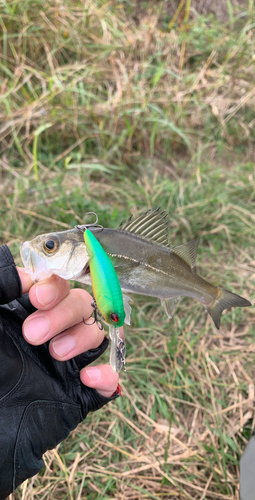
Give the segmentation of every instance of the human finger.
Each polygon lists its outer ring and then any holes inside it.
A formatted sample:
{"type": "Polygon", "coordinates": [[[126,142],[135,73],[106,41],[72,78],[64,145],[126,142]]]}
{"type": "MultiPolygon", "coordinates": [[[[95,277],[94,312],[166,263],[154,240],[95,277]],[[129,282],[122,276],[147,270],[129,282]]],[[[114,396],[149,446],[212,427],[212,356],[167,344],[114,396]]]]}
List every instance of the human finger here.
{"type": "Polygon", "coordinates": [[[32,304],[39,310],[47,310],[52,308],[61,301],[67,296],[70,290],[70,286],[68,281],[61,278],[53,274],[51,277],[41,281],[33,285],[29,291],[29,298],[32,304]]]}
{"type": "MultiPolygon", "coordinates": [[[[94,323],[92,318],[87,320],[88,324],[80,323],[66,330],[53,338],[50,342],[49,347],[49,351],[53,358],[62,361],[68,360],[89,350],[97,348],[102,343],[105,334],[104,330],[99,329],[96,323],[94,323]]],[[[120,336],[124,341],[124,331],[122,326],[120,329],[120,336]]]]}
{"type": "Polygon", "coordinates": [[[88,292],[82,289],[72,289],[67,296],[52,308],[44,311],[40,310],[27,317],[23,324],[23,335],[28,342],[34,345],[39,345],[49,340],[65,330],[73,326],[82,322],[84,317],[86,319],[90,317],[93,309],[91,305],[92,298],[88,292]]]}
{"type": "Polygon", "coordinates": [[[22,294],[24,294],[28,292],[33,285],[33,283],[29,275],[25,272],[25,268],[17,267],[17,270],[21,281],[22,289],[22,294]]]}
{"type": "Polygon", "coordinates": [[[17,267],[22,286],[22,294],[29,292],[29,297],[32,304],[38,309],[47,309],[52,307],[61,300],[69,293],[70,287],[68,281],[53,275],[49,278],[42,281],[34,284],[31,279],[29,275],[26,273],[24,268],[17,267]]]}
{"type": "MultiPolygon", "coordinates": [[[[97,348],[102,342],[104,338],[104,330],[100,330],[95,322],[92,324],[85,324],[82,322],[66,330],[53,338],[50,342],[49,347],[49,351],[52,357],[60,361],[68,360],[89,350],[97,348]]],[[[92,320],[92,318],[87,320],[87,323],[92,320]]]]}
{"type": "Polygon", "coordinates": [[[82,369],[80,373],[80,377],[82,382],[85,386],[90,387],[96,389],[98,393],[106,397],[110,397],[115,391],[117,387],[119,379],[119,375],[113,371],[110,365],[106,364],[107,365],[89,366],[82,369]]]}

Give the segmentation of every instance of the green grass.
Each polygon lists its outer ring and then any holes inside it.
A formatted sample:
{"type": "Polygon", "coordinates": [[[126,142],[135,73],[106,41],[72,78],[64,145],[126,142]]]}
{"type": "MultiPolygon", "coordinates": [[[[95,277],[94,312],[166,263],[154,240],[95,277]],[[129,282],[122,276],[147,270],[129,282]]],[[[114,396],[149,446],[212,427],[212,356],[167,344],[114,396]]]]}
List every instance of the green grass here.
{"type": "MultiPolygon", "coordinates": [[[[206,279],[254,301],[255,191],[254,166],[254,9],[250,1],[250,10],[240,20],[232,17],[230,26],[220,24],[211,18],[200,16],[186,27],[177,24],[169,32],[163,18],[165,5],[150,6],[145,18],[142,6],[139,24],[130,15],[134,2],[45,1],[42,11],[41,2],[22,0],[18,2],[1,2],[1,20],[2,32],[0,57],[1,175],[0,233],[1,243],[8,243],[19,265],[19,243],[40,233],[66,229],[84,221],[86,212],[95,210],[103,226],[116,227],[132,213],[136,215],[147,209],[162,206],[170,215],[170,240],[175,246],[200,236],[197,265],[198,272],[206,279]]],[[[241,308],[223,312],[221,331],[216,331],[200,303],[184,298],[178,302],[173,320],[168,321],[157,299],[135,296],[130,327],[126,328],[127,374],[121,374],[121,385],[124,397],[91,415],[56,449],[45,454],[45,468],[41,474],[23,484],[12,497],[19,500],[68,499],[74,500],[217,499],[238,500],[239,459],[253,427],[254,375],[254,310],[241,308]]],[[[108,360],[108,351],[102,360],[108,360]]]]}

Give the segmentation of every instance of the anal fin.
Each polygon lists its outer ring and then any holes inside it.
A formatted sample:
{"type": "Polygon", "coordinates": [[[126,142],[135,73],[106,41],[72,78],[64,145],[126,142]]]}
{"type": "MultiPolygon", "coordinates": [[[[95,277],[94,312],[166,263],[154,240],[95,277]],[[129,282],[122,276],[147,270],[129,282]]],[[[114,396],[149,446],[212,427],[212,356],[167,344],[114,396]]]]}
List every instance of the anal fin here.
{"type": "Polygon", "coordinates": [[[166,313],[169,318],[173,318],[172,317],[177,300],[178,302],[179,297],[170,297],[172,298],[161,299],[161,303],[166,313]]]}

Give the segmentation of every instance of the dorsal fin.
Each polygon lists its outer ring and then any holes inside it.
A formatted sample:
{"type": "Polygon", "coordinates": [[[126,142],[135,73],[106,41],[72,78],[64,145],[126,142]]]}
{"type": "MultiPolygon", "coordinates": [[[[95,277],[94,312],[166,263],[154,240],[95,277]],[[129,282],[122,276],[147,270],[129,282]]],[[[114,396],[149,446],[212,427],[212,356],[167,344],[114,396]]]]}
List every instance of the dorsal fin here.
{"type": "Polygon", "coordinates": [[[199,242],[199,238],[197,239],[192,241],[186,244],[181,245],[172,249],[172,251],[188,264],[191,268],[191,269],[195,268],[196,261],[197,255],[197,251],[199,242]]]}
{"type": "Polygon", "coordinates": [[[119,230],[133,233],[146,240],[163,245],[168,246],[168,230],[170,221],[167,214],[164,210],[160,212],[160,206],[156,210],[149,210],[143,213],[135,219],[133,220],[132,215],[126,222],[122,222],[119,227],[119,230]]]}

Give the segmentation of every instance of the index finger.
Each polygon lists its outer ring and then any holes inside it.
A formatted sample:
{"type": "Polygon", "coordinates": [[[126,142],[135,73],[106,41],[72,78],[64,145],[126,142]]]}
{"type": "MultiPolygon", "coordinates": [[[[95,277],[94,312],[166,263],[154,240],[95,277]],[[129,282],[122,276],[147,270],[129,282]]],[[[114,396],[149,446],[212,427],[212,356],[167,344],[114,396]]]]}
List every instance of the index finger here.
{"type": "Polygon", "coordinates": [[[30,289],[32,287],[33,283],[29,275],[25,272],[25,268],[17,267],[17,270],[21,281],[22,287],[22,294],[23,294],[27,293],[30,289]]]}

